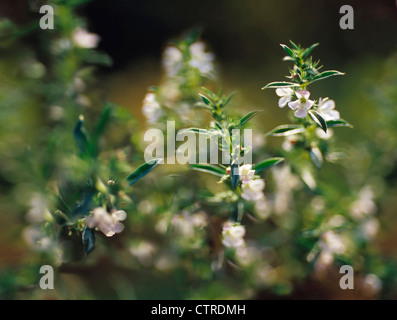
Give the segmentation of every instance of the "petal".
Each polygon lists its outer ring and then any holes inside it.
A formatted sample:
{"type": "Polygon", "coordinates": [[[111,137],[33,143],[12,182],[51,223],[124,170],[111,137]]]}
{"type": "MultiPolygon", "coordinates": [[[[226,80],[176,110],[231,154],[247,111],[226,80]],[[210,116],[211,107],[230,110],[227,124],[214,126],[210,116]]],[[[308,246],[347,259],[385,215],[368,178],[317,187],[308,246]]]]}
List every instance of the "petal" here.
{"type": "Polygon", "coordinates": [[[328,120],[338,120],[340,117],[340,113],[338,111],[334,110],[330,110],[328,113],[329,118],[331,118],[328,120]]]}
{"type": "Polygon", "coordinates": [[[118,221],[122,221],[126,219],[127,215],[125,211],[121,210],[117,210],[119,211],[116,211],[111,214],[114,219],[118,221]]]}
{"type": "Polygon", "coordinates": [[[122,223],[118,222],[114,225],[113,230],[116,233],[121,233],[124,229],[124,225],[122,223]]]}
{"type": "Polygon", "coordinates": [[[302,106],[304,110],[308,110],[313,106],[314,102],[313,100],[307,100],[305,104],[302,105],[304,106],[302,106]]]}
{"type": "Polygon", "coordinates": [[[332,100],[328,100],[324,102],[323,103],[321,106],[321,110],[331,110],[335,109],[335,102],[332,100]]]}
{"type": "Polygon", "coordinates": [[[300,100],[302,98],[308,99],[310,96],[310,92],[306,90],[300,90],[302,89],[298,90],[295,93],[298,99],[300,100]]]}
{"type": "Polygon", "coordinates": [[[292,110],[296,110],[299,106],[300,104],[299,100],[295,100],[297,101],[289,102],[288,105],[292,110]]]}
{"type": "Polygon", "coordinates": [[[289,96],[293,94],[293,90],[289,88],[280,88],[276,89],[276,94],[280,97],[289,96]]]}
{"type": "Polygon", "coordinates": [[[307,110],[306,110],[303,108],[298,108],[298,110],[294,113],[296,117],[301,118],[305,118],[307,115],[307,110]]]}
{"type": "Polygon", "coordinates": [[[282,108],[286,106],[288,102],[290,102],[292,98],[291,96],[284,96],[280,98],[278,103],[280,108],[282,108]]]}

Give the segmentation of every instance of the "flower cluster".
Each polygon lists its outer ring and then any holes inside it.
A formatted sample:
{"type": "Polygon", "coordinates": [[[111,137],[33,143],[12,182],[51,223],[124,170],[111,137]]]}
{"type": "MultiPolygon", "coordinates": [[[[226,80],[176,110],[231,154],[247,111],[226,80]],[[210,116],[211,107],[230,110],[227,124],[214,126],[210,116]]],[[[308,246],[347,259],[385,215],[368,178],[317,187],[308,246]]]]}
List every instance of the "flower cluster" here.
{"type": "Polygon", "coordinates": [[[258,179],[255,175],[255,170],[252,170],[252,165],[246,164],[239,167],[239,175],[241,179],[241,183],[242,192],[241,197],[246,200],[251,201],[256,201],[261,199],[264,197],[263,190],[265,186],[265,183],[263,179],[258,179]]]}
{"type": "Polygon", "coordinates": [[[114,211],[110,214],[102,207],[98,207],[92,210],[92,214],[86,218],[86,224],[88,228],[97,228],[107,237],[111,237],[117,233],[121,233],[124,229],[124,225],[120,221],[126,220],[127,216],[126,212],[122,210],[114,211]]]}
{"type": "Polygon", "coordinates": [[[240,223],[236,223],[229,221],[228,221],[223,224],[222,235],[222,242],[225,247],[236,248],[241,247],[245,245],[244,237],[246,232],[245,227],[239,224],[240,223]]]}

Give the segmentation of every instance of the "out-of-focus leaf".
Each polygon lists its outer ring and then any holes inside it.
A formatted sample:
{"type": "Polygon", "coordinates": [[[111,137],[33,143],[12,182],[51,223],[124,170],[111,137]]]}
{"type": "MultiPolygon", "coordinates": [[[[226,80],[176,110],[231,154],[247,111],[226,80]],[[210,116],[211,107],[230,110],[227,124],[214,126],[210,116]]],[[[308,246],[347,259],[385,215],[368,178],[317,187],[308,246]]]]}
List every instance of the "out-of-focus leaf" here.
{"type": "Polygon", "coordinates": [[[237,187],[239,180],[239,165],[237,163],[233,163],[231,166],[230,174],[232,187],[235,190],[237,187]]]}
{"type": "Polygon", "coordinates": [[[311,119],[326,133],[327,131],[327,123],[323,117],[320,113],[314,110],[309,110],[308,112],[311,119]]]}
{"type": "Polygon", "coordinates": [[[256,173],[260,172],[260,171],[270,167],[278,164],[284,161],[284,158],[280,157],[274,157],[276,158],[272,158],[266,159],[254,165],[252,168],[255,172],[256,173]]]}
{"type": "Polygon", "coordinates": [[[153,159],[142,165],[127,177],[126,179],[129,183],[130,186],[134,184],[135,183],[154,169],[161,160],[162,159],[153,159]]]}
{"type": "Polygon", "coordinates": [[[94,230],[87,227],[86,226],[83,230],[82,235],[82,241],[84,248],[86,254],[88,254],[93,250],[95,243],[95,234],[94,230]]]}
{"type": "Polygon", "coordinates": [[[104,53],[99,52],[94,50],[89,50],[85,56],[84,59],[86,62],[99,65],[108,66],[112,66],[113,62],[110,56],[104,53]]]}
{"type": "Polygon", "coordinates": [[[290,82],[278,81],[280,82],[272,82],[266,85],[262,88],[262,90],[270,88],[282,88],[295,87],[299,87],[299,84],[294,83],[290,82]]]}
{"type": "Polygon", "coordinates": [[[78,120],[75,125],[74,130],[74,137],[75,143],[78,149],[81,154],[85,154],[88,150],[89,146],[89,141],[87,132],[84,125],[84,116],[80,115],[78,120]]]}
{"type": "Polygon", "coordinates": [[[267,135],[274,136],[287,136],[296,134],[301,133],[305,131],[305,129],[303,126],[299,125],[294,125],[290,124],[292,125],[282,125],[275,128],[274,129],[267,133],[267,135]]]}
{"type": "Polygon", "coordinates": [[[225,169],[222,168],[214,165],[206,164],[192,164],[191,167],[192,169],[197,171],[209,173],[220,177],[224,176],[226,173],[225,169]]]}
{"type": "Polygon", "coordinates": [[[314,164],[319,168],[321,168],[323,163],[323,157],[321,152],[319,148],[315,147],[312,147],[310,151],[310,156],[314,164]]]}

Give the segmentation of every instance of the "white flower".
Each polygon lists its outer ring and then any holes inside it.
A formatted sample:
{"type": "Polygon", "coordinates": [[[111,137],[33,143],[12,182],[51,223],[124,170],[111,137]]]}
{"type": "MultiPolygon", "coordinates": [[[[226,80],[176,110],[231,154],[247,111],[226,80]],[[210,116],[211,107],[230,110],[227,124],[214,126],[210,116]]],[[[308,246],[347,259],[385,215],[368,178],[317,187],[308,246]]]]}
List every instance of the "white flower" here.
{"type": "Polygon", "coordinates": [[[241,179],[243,184],[246,183],[247,183],[252,180],[253,180],[255,174],[255,170],[252,170],[252,166],[251,164],[247,164],[239,167],[239,175],[241,179]]]}
{"type": "Polygon", "coordinates": [[[162,63],[166,73],[169,76],[175,76],[179,71],[181,69],[183,56],[182,55],[181,51],[177,48],[173,46],[169,46],[164,51],[162,63]]]}
{"type": "Polygon", "coordinates": [[[280,98],[278,103],[280,108],[282,108],[286,106],[292,99],[294,92],[291,88],[278,88],[277,90],[276,88],[276,93],[280,98]]]}
{"type": "Polygon", "coordinates": [[[322,250],[337,254],[343,254],[346,250],[347,248],[343,238],[339,235],[332,231],[327,231],[322,235],[322,239],[319,243],[319,245],[322,250]]]}
{"type": "Polygon", "coordinates": [[[288,105],[292,110],[296,110],[295,115],[295,116],[299,118],[303,118],[307,116],[307,111],[313,106],[314,102],[315,101],[309,100],[310,95],[310,91],[302,90],[300,89],[295,92],[296,96],[297,96],[298,100],[291,102],[288,103],[288,105]]]}
{"type": "Polygon", "coordinates": [[[334,110],[335,108],[335,104],[334,100],[329,100],[329,98],[325,98],[325,99],[320,98],[318,104],[318,111],[323,117],[326,121],[334,120],[338,120],[340,118],[340,114],[338,111],[334,110]]]}
{"type": "Polygon", "coordinates": [[[115,211],[110,214],[102,207],[98,207],[93,210],[92,214],[86,218],[86,223],[87,227],[92,228],[97,228],[108,237],[110,237],[117,233],[123,232],[124,226],[120,221],[125,220],[127,216],[126,212],[121,210],[115,211]]]}
{"type": "Polygon", "coordinates": [[[153,93],[147,93],[144,99],[143,104],[142,111],[144,115],[147,119],[149,123],[154,123],[158,121],[162,114],[162,111],[161,106],[157,100],[156,99],[156,95],[153,93]]]}
{"type": "Polygon", "coordinates": [[[264,197],[263,190],[265,186],[265,184],[264,180],[260,179],[255,179],[257,180],[250,180],[249,182],[245,183],[242,184],[242,193],[241,195],[243,199],[250,201],[256,201],[263,198],[264,197]]]}
{"type": "Polygon", "coordinates": [[[76,46],[89,49],[96,48],[100,40],[100,37],[96,34],[95,33],[91,33],[83,29],[79,28],[74,30],[72,35],[72,39],[76,46]]]}
{"type": "Polygon", "coordinates": [[[191,45],[189,49],[190,51],[191,59],[189,62],[190,66],[197,69],[204,76],[209,76],[211,72],[212,72],[214,67],[213,63],[214,59],[214,55],[211,53],[205,52],[204,47],[204,43],[202,42],[196,42],[191,45]]]}
{"type": "Polygon", "coordinates": [[[374,196],[374,194],[371,188],[372,187],[366,186],[359,192],[359,198],[351,204],[350,209],[350,214],[353,218],[357,219],[361,219],[367,216],[372,215],[376,212],[376,206],[373,200],[374,196]]]}
{"type": "Polygon", "coordinates": [[[225,223],[224,222],[222,233],[222,242],[224,246],[232,248],[237,248],[245,245],[244,236],[246,232],[245,227],[237,223],[234,223],[229,221],[225,223]]]}

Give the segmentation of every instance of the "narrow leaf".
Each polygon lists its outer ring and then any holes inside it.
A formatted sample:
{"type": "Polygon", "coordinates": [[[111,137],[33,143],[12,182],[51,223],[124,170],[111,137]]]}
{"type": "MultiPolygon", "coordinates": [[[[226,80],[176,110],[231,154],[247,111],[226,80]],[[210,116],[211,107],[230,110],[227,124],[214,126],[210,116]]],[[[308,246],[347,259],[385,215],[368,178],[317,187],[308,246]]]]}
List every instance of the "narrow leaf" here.
{"type": "Polygon", "coordinates": [[[78,120],[75,125],[74,130],[74,137],[75,143],[80,153],[85,154],[88,150],[88,136],[86,130],[84,126],[84,119],[83,115],[80,115],[78,120]]]}
{"type": "Polygon", "coordinates": [[[327,131],[327,123],[323,117],[320,113],[314,110],[309,110],[309,115],[314,122],[326,133],[327,131]]]}
{"type": "Polygon", "coordinates": [[[280,45],[286,52],[290,57],[294,57],[294,52],[287,46],[283,44],[280,44],[280,45]]]}
{"type": "Polygon", "coordinates": [[[321,80],[334,76],[344,75],[345,73],[340,72],[335,70],[330,70],[322,72],[314,77],[313,80],[310,81],[310,83],[320,80],[321,80]]]}
{"type": "Polygon", "coordinates": [[[240,178],[239,177],[239,165],[237,163],[233,163],[231,166],[230,175],[232,187],[234,190],[236,189],[240,178]]]}
{"type": "Polygon", "coordinates": [[[297,125],[281,125],[268,132],[267,135],[274,136],[287,136],[296,134],[301,133],[305,131],[305,129],[303,126],[297,125]]]}
{"type": "Polygon", "coordinates": [[[249,113],[242,118],[240,120],[237,126],[238,128],[243,126],[244,125],[254,117],[259,111],[253,111],[249,113]]]}
{"type": "Polygon", "coordinates": [[[83,230],[82,235],[82,243],[86,254],[88,254],[93,250],[95,243],[95,234],[94,229],[91,229],[87,227],[86,226],[83,230]]]}
{"type": "Polygon", "coordinates": [[[273,82],[268,84],[262,88],[262,90],[270,88],[280,88],[295,87],[299,87],[299,84],[294,83],[290,82],[278,81],[280,82],[273,82]]]}
{"type": "Polygon", "coordinates": [[[319,44],[320,43],[315,43],[317,44],[314,44],[307,49],[305,50],[304,51],[302,55],[302,58],[305,59],[306,59],[307,55],[308,57],[309,55],[313,49],[317,47],[319,44]]]}
{"type": "Polygon", "coordinates": [[[213,106],[213,103],[205,96],[201,94],[199,94],[199,95],[204,103],[209,106],[213,106]]]}
{"type": "Polygon", "coordinates": [[[310,156],[314,164],[319,168],[321,168],[323,163],[323,157],[321,152],[319,148],[315,147],[312,147],[310,151],[310,156]]]}
{"type": "Polygon", "coordinates": [[[126,180],[129,181],[129,185],[131,186],[132,185],[147,174],[154,169],[161,160],[162,159],[153,159],[142,165],[127,177],[126,180]]]}
{"type": "Polygon", "coordinates": [[[270,167],[278,164],[284,161],[284,158],[278,157],[274,158],[272,158],[266,159],[254,165],[252,168],[255,172],[256,173],[260,172],[260,171],[270,167]]]}
{"type": "Polygon", "coordinates": [[[345,120],[343,119],[339,119],[337,120],[331,120],[327,121],[327,126],[330,127],[346,127],[353,128],[353,125],[352,125],[345,120]]]}
{"type": "Polygon", "coordinates": [[[238,91],[233,91],[222,103],[221,108],[224,108],[231,100],[236,93],[238,91]]]}
{"type": "Polygon", "coordinates": [[[214,175],[222,177],[223,176],[227,173],[226,172],[223,168],[213,165],[207,164],[195,164],[191,165],[191,167],[192,169],[197,171],[209,173],[214,175]]]}

